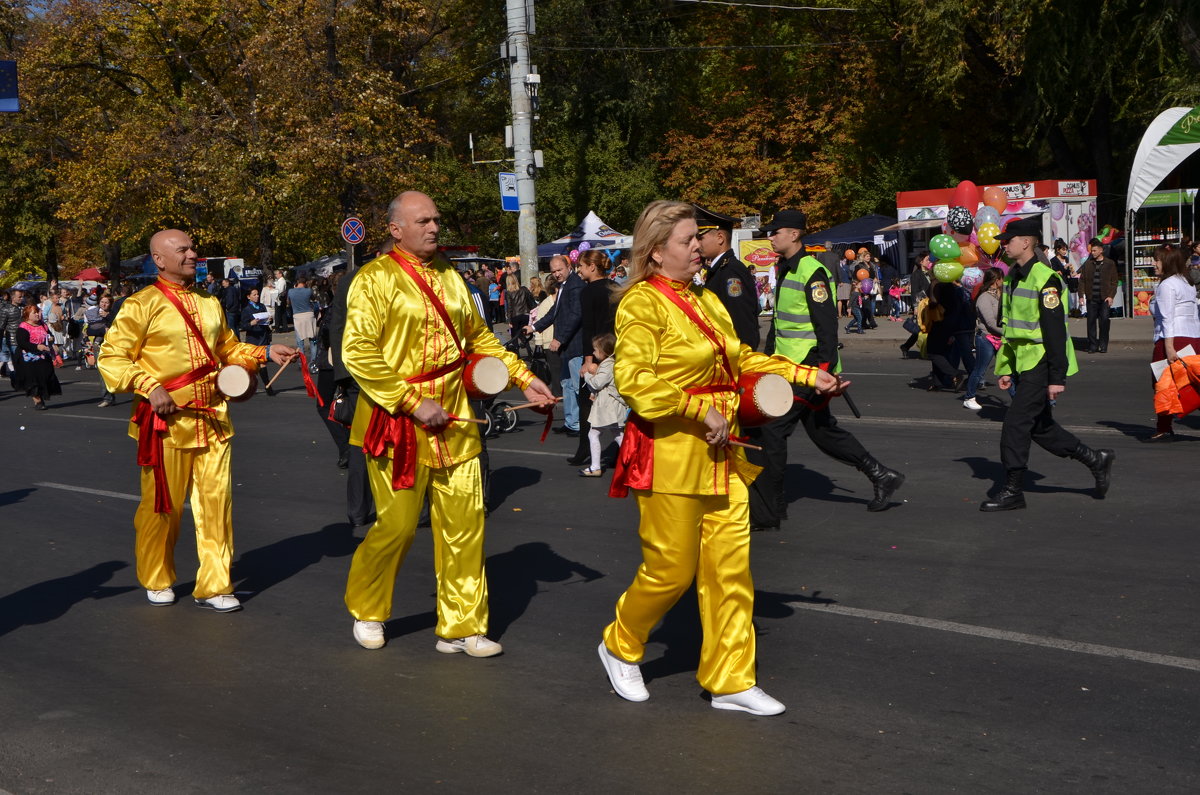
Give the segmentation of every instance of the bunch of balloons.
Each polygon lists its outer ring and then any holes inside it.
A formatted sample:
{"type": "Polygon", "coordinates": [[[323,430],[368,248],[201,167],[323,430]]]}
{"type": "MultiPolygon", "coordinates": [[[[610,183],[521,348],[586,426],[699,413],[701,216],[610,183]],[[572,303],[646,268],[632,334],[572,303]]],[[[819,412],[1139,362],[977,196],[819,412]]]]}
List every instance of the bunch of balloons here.
{"type": "Polygon", "coordinates": [[[938,281],[961,281],[966,270],[969,280],[975,281],[982,278],[982,272],[977,266],[983,259],[979,254],[980,249],[990,258],[999,250],[1000,242],[996,239],[1000,232],[1001,213],[1007,208],[1008,198],[1004,191],[995,187],[988,187],[981,191],[971,180],[963,180],[955,189],[946,218],[945,233],[935,236],[930,243],[931,254],[935,261],[933,272],[938,281]]]}

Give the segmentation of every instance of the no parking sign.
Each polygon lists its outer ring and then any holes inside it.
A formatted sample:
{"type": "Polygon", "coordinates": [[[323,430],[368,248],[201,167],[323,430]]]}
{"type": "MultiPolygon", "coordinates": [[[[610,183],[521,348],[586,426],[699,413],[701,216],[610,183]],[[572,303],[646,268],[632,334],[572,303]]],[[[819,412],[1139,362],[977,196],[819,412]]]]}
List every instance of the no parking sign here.
{"type": "Polygon", "coordinates": [[[340,231],[344,241],[352,245],[356,245],[365,239],[365,227],[361,220],[357,217],[349,217],[342,222],[340,231]]]}

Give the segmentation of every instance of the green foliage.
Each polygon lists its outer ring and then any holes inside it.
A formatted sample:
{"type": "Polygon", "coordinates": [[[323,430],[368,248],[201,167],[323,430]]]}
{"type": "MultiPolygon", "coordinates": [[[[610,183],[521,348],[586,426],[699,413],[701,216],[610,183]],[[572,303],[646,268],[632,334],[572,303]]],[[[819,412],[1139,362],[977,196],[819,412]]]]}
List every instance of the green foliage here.
{"type": "MultiPolygon", "coordinates": [[[[546,241],[570,231],[589,209],[626,233],[647,201],[665,196],[697,201],[731,214],[768,214],[787,206],[803,206],[815,227],[893,209],[895,191],[950,185],[962,178],[985,182],[1052,177],[1098,177],[1115,222],[1129,162],[1145,124],[1166,106],[1200,104],[1200,6],[1187,0],[1162,0],[1150,14],[1138,0],[1016,0],[1002,5],[955,0],[867,0],[851,12],[726,7],[659,0],[539,0],[532,56],[544,83],[533,136],[546,164],[537,181],[539,237],[546,241]]],[[[292,265],[338,248],[337,226],[347,213],[363,216],[374,242],[385,236],[385,204],[399,190],[422,187],[441,204],[447,243],[479,245],[485,254],[502,256],[516,251],[516,215],[500,211],[496,175],[507,166],[471,164],[466,135],[474,133],[477,159],[503,160],[503,127],[509,123],[509,66],[498,55],[507,30],[502,0],[40,0],[0,3],[0,50],[19,61],[22,111],[0,120],[0,258],[13,257],[15,268],[62,266],[64,275],[109,256],[139,253],[152,230],[176,224],[194,233],[206,253],[239,254],[254,263],[292,265]]]]}

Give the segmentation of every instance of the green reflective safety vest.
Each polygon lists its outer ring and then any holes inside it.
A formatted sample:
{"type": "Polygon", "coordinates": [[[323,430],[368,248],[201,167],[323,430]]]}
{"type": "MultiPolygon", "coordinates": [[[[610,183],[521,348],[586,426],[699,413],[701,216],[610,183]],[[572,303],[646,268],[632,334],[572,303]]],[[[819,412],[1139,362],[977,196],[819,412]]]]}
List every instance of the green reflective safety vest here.
{"type": "MultiPolygon", "coordinates": [[[[828,268],[812,256],[805,256],[800,259],[795,270],[787,275],[781,285],[774,314],[775,334],[775,352],[798,364],[803,362],[808,355],[817,345],[817,337],[810,313],[806,286],[811,278],[819,271],[825,280],[826,300],[835,300],[829,293],[832,276],[828,268]]],[[[840,358],[830,369],[833,373],[841,372],[840,358]]]]}
{"type": "MultiPolygon", "coordinates": [[[[1039,261],[1033,261],[1023,279],[1014,285],[1005,282],[1002,306],[1003,330],[1003,343],[996,356],[995,373],[999,375],[1012,375],[1030,370],[1042,360],[1045,354],[1040,322],[1043,290],[1052,278],[1061,283],[1052,269],[1039,261]]],[[[1078,370],[1074,349],[1068,332],[1066,350],[1068,365],[1066,375],[1074,375],[1078,370]]],[[[1058,300],[1066,300],[1060,291],[1058,300]]],[[[1067,315],[1064,311],[1064,325],[1067,315]]]]}

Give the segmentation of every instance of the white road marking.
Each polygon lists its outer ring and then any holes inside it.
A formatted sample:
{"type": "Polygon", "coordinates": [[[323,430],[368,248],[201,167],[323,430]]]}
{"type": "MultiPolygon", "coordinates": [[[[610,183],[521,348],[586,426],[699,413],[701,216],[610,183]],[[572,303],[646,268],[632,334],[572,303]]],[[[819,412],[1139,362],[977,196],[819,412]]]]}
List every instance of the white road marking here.
{"type": "MultiPolygon", "coordinates": [[[[962,420],[904,417],[865,417],[856,419],[846,411],[839,411],[837,418],[839,422],[886,425],[894,428],[899,425],[961,429],[969,429],[975,431],[992,431],[999,433],[1003,423],[978,418],[962,420]]],[[[1089,425],[1065,425],[1061,426],[1073,434],[1091,435],[1095,434],[1104,435],[1127,436],[1126,432],[1119,429],[1089,425]]]]}
{"type": "Polygon", "coordinates": [[[67,491],[140,502],[140,496],[136,495],[65,484],[50,482],[38,482],[33,484],[38,487],[59,489],[67,491]]]}
{"type": "Polygon", "coordinates": [[[488,449],[489,453],[494,452],[545,456],[560,457],[565,458],[573,454],[569,451],[561,452],[557,452],[533,450],[521,450],[495,447],[489,444],[488,449]]]}
{"type": "Polygon", "coordinates": [[[127,416],[121,417],[104,416],[82,415],[60,412],[52,409],[44,416],[51,417],[62,417],[84,419],[126,423],[127,425],[131,419],[127,416]]]}
{"type": "Polygon", "coordinates": [[[942,620],[835,605],[800,602],[787,602],[787,606],[818,612],[827,612],[845,616],[910,625],[1003,641],[1043,647],[1064,651],[1122,659],[1200,671],[1200,660],[1145,652],[1134,650],[996,629],[942,620]]]}

